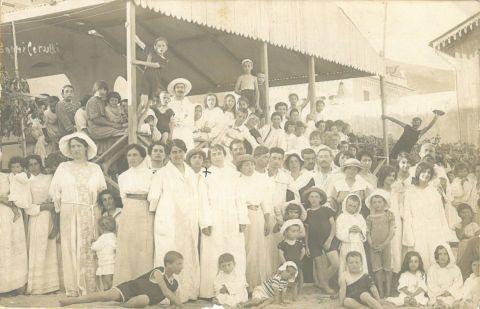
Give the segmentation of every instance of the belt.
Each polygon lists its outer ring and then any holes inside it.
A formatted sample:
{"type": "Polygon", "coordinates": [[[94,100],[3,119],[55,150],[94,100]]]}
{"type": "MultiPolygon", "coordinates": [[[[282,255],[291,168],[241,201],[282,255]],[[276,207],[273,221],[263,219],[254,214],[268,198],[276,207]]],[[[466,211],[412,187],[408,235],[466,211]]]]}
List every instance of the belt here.
{"type": "Polygon", "coordinates": [[[258,210],[260,206],[258,205],[247,205],[247,207],[249,210],[253,210],[254,211],[258,210]]]}
{"type": "Polygon", "coordinates": [[[139,200],[147,200],[147,198],[148,194],[146,193],[141,194],[127,193],[126,196],[127,198],[139,200]]]}

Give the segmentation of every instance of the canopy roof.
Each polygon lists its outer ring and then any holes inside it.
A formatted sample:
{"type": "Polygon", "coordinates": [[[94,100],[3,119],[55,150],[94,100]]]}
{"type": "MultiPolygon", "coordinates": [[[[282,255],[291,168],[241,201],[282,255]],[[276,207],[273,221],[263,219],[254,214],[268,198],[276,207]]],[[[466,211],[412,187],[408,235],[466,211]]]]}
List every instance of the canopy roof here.
{"type": "Polygon", "coordinates": [[[459,24],[438,37],[429,43],[430,46],[436,49],[446,53],[451,53],[451,47],[459,40],[471,34],[474,30],[479,28],[480,20],[480,12],[476,13],[459,24]]]}
{"type": "MultiPolygon", "coordinates": [[[[138,7],[136,29],[140,47],[144,44],[150,45],[157,36],[165,36],[169,42],[169,65],[164,71],[164,84],[176,77],[185,77],[192,81],[193,87],[192,94],[231,90],[240,71],[240,62],[244,57],[254,60],[255,72],[260,66],[260,48],[264,41],[268,44],[270,86],[307,82],[307,55],[316,56],[316,81],[331,80],[384,74],[384,63],[350,20],[335,4],[321,1],[262,1],[258,0],[232,1],[219,1],[197,0],[172,1],[134,0],[138,7]]],[[[83,0],[59,2],[55,5],[21,10],[2,15],[2,48],[0,54],[2,61],[9,69],[13,69],[12,28],[10,22],[15,21],[19,54],[19,68],[21,76],[27,78],[65,73],[74,85],[84,91],[88,91],[95,80],[104,78],[111,86],[118,75],[126,77],[126,65],[125,0],[83,0]]],[[[137,47],[137,59],[146,59],[146,50],[137,47]]]]}

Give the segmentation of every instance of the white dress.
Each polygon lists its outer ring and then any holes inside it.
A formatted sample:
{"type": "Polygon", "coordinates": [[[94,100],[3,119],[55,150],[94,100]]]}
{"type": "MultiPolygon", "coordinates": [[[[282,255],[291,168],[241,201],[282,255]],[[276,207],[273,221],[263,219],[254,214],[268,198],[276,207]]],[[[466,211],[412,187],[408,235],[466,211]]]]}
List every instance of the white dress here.
{"type": "MultiPolygon", "coordinates": [[[[425,268],[428,268],[435,261],[434,256],[434,251],[437,246],[442,245],[448,249],[450,248],[448,241],[454,241],[452,233],[448,226],[440,194],[438,193],[437,189],[429,185],[425,188],[421,188],[417,186],[412,186],[407,189],[405,193],[404,208],[403,235],[403,245],[419,253],[422,258],[425,268]]],[[[449,258],[453,259],[453,255],[449,258]]]]}
{"type": "Polygon", "coordinates": [[[264,142],[264,146],[270,148],[274,147],[278,147],[284,150],[287,148],[287,144],[286,135],[285,131],[281,128],[274,128],[273,126],[269,125],[264,125],[259,131],[264,142]]]}
{"type": "Polygon", "coordinates": [[[214,284],[215,277],[218,272],[218,259],[221,254],[225,253],[229,253],[233,255],[235,259],[235,266],[237,274],[245,278],[246,259],[244,234],[239,231],[239,224],[245,225],[249,224],[247,207],[237,202],[235,188],[239,177],[238,173],[229,167],[219,167],[213,166],[210,168],[211,174],[204,178],[207,185],[209,202],[212,224],[212,232],[209,237],[201,233],[200,265],[201,271],[200,297],[206,298],[210,298],[214,296],[214,284]]]}
{"type": "MultiPolygon", "coordinates": [[[[13,221],[14,215],[10,207],[1,203],[0,204],[0,279],[0,293],[6,293],[24,286],[27,281],[27,252],[25,236],[25,229],[22,215],[15,221],[13,221]]],[[[8,174],[0,173],[0,197],[7,198],[9,193],[9,179],[8,174]]]]}
{"type": "Polygon", "coordinates": [[[461,290],[461,300],[464,301],[471,301],[475,304],[478,304],[480,300],[480,277],[476,276],[473,272],[465,281],[463,286],[461,290]]]}
{"type": "Polygon", "coordinates": [[[247,285],[244,273],[239,273],[234,270],[229,274],[227,274],[222,271],[219,271],[214,280],[215,296],[220,304],[229,306],[234,307],[240,303],[248,300],[247,285]],[[224,285],[227,289],[229,293],[220,293],[220,291],[224,285]]]}
{"type": "Polygon", "coordinates": [[[183,269],[179,277],[179,288],[178,293],[180,300],[184,302],[197,299],[199,295],[200,285],[200,268],[198,248],[199,229],[211,226],[208,203],[206,184],[200,180],[201,175],[196,174],[188,165],[184,164],[184,174],[169,161],[164,167],[154,174],[151,189],[148,198],[155,211],[154,231],[155,251],[154,267],[163,266],[163,258],[167,252],[173,250],[181,253],[184,259],[183,269]]]}
{"type": "Polygon", "coordinates": [[[126,194],[148,194],[152,179],[152,173],[143,162],[137,167],[130,168],[119,176],[118,181],[121,196],[123,204],[122,215],[117,219],[118,223],[117,246],[115,259],[115,271],[113,283],[115,285],[137,278],[153,268],[154,260],[154,245],[153,232],[154,212],[150,210],[148,201],[136,199],[128,198],[126,194]]]}
{"type": "Polygon", "coordinates": [[[403,306],[407,295],[400,290],[407,286],[408,292],[412,293],[416,292],[420,287],[425,293],[421,293],[415,296],[415,299],[419,305],[427,306],[428,302],[428,298],[424,294],[428,291],[426,281],[426,274],[422,274],[419,270],[414,274],[408,271],[401,274],[399,280],[398,288],[399,296],[395,297],[388,297],[387,301],[392,303],[398,306],[403,306]]]}
{"type": "Polygon", "coordinates": [[[102,234],[95,242],[93,242],[91,247],[94,252],[95,250],[98,260],[98,267],[96,273],[97,276],[106,275],[113,275],[114,271],[115,261],[116,239],[115,233],[110,232],[102,234]]]}
{"type": "Polygon", "coordinates": [[[248,216],[250,223],[246,228],[245,233],[246,257],[246,278],[249,286],[249,290],[253,290],[255,286],[259,285],[268,278],[271,262],[268,256],[267,237],[264,236],[265,214],[272,214],[271,201],[269,192],[271,192],[270,182],[268,176],[255,172],[250,176],[240,175],[236,190],[238,198],[238,203],[248,210],[248,216]]]}
{"type": "Polygon", "coordinates": [[[346,264],[346,255],[352,251],[357,251],[362,254],[363,265],[362,269],[364,273],[368,273],[368,267],[363,243],[366,241],[367,230],[366,221],[360,213],[360,206],[356,214],[351,214],[346,211],[346,202],[349,196],[354,196],[357,194],[348,194],[345,198],[342,204],[342,213],[337,217],[336,224],[336,237],[341,241],[340,252],[339,271],[342,272],[347,271],[346,264]],[[352,233],[348,231],[354,226],[357,226],[361,229],[362,233],[352,233]]]}
{"type": "Polygon", "coordinates": [[[462,295],[463,278],[460,269],[454,263],[450,262],[446,267],[441,267],[436,263],[432,264],[428,270],[427,276],[428,278],[428,294],[430,298],[430,303],[433,304],[440,300],[441,300],[446,304],[450,306],[457,300],[460,300],[462,295]],[[440,296],[445,292],[449,292],[452,296],[440,296]]]}
{"type": "Polygon", "coordinates": [[[50,201],[49,193],[49,189],[52,177],[51,175],[40,174],[36,176],[32,175],[29,181],[32,199],[32,203],[26,212],[29,216],[28,229],[28,241],[29,255],[28,266],[29,264],[27,291],[28,294],[44,294],[59,290],[60,286],[59,277],[59,261],[57,255],[57,238],[49,239],[49,235],[53,227],[52,214],[48,211],[40,211],[41,204],[50,201]]]}

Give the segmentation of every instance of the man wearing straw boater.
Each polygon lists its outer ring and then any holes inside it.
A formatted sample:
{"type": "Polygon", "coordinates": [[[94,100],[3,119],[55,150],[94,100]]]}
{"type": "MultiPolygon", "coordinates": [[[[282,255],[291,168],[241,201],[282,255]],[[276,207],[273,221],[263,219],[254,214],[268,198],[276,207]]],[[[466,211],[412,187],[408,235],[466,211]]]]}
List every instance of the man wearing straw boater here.
{"type": "Polygon", "coordinates": [[[180,139],[184,141],[188,149],[192,149],[194,146],[193,136],[194,126],[194,106],[186,96],[190,93],[192,86],[190,81],[184,78],[176,78],[169,83],[167,90],[172,96],[172,100],[170,106],[174,113],[170,125],[172,133],[172,139],[180,139]]]}

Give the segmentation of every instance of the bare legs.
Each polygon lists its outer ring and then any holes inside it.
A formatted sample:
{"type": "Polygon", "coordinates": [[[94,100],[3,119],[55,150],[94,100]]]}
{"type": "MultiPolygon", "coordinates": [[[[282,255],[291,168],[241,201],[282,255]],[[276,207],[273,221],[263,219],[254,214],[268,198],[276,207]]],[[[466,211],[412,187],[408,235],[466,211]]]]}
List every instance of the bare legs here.
{"type": "Polygon", "coordinates": [[[326,253],[326,259],[329,261],[324,261],[324,256],[319,256],[314,258],[314,264],[315,273],[319,288],[323,290],[328,294],[334,294],[335,292],[329,285],[330,280],[336,273],[338,271],[339,263],[338,253],[335,251],[326,253]],[[325,265],[327,267],[321,267],[325,265]]]}
{"type": "Polygon", "coordinates": [[[86,303],[97,302],[106,302],[113,301],[120,302],[122,301],[122,297],[119,291],[115,289],[111,289],[107,291],[97,292],[77,297],[64,298],[59,301],[61,306],[66,306],[74,304],[86,303]]]}
{"type": "Polygon", "coordinates": [[[379,293],[381,299],[388,297],[391,295],[392,275],[391,271],[384,270],[380,270],[374,273],[374,274],[376,286],[377,286],[379,293]]]}

